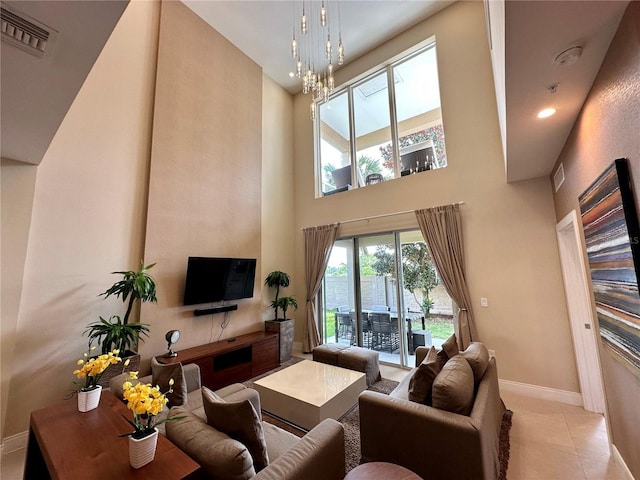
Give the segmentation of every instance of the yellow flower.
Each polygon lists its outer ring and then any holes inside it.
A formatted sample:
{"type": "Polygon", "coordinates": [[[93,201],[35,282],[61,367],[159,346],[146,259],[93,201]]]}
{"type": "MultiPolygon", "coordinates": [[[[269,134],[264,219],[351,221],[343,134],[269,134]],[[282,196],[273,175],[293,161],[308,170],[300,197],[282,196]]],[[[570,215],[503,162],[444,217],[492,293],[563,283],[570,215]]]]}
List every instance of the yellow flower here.
{"type": "MultiPolygon", "coordinates": [[[[76,364],[82,367],[73,372],[79,379],[86,378],[84,386],[81,388],[88,388],[97,385],[100,377],[103,373],[111,364],[115,364],[121,361],[121,358],[117,356],[118,351],[117,349],[106,354],[102,354],[96,357],[90,358],[88,352],[83,353],[83,357],[87,360],[81,359],[76,362],[76,364]]],[[[89,351],[89,352],[95,349],[96,347],[92,346],[89,351]]]]}

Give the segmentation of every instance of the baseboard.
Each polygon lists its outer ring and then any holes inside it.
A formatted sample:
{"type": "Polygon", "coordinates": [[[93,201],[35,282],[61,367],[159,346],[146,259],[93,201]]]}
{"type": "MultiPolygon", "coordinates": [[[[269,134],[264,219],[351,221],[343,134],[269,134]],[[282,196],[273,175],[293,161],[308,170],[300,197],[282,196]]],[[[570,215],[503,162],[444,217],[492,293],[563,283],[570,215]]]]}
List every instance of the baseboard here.
{"type": "Polygon", "coordinates": [[[582,396],[580,393],[572,392],[556,389],[500,379],[499,384],[501,390],[513,393],[537,398],[547,400],[555,401],[571,405],[579,406],[583,406],[582,396]]]}
{"type": "Polygon", "coordinates": [[[28,431],[26,431],[21,433],[4,438],[1,446],[0,447],[1,455],[9,454],[13,452],[27,447],[28,439],[28,431]]]}
{"type": "Polygon", "coordinates": [[[633,475],[627,466],[625,462],[615,445],[611,445],[611,452],[615,462],[616,462],[626,476],[627,480],[635,480],[633,475]]]}

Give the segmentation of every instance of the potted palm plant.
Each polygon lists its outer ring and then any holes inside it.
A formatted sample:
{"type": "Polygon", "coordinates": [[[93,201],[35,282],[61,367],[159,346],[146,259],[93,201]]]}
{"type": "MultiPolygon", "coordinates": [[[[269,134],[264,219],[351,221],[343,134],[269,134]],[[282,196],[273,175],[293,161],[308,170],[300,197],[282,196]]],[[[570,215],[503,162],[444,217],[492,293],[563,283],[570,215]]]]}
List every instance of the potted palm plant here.
{"type": "Polygon", "coordinates": [[[274,320],[265,321],[265,330],[279,332],[279,342],[280,364],[290,359],[292,354],[294,334],[294,319],[286,319],[286,311],[290,308],[297,308],[297,303],[294,297],[290,296],[280,297],[280,288],[287,288],[290,284],[290,277],[287,273],[280,271],[273,271],[267,275],[264,283],[267,287],[276,289],[275,298],[270,305],[274,310],[275,313],[274,320]],[[281,309],[283,313],[283,318],[278,318],[278,311],[281,309]]]}
{"type": "MultiPolygon", "coordinates": [[[[123,358],[130,358],[131,369],[136,371],[139,364],[139,355],[136,353],[138,342],[143,340],[142,336],[148,336],[149,328],[148,324],[129,321],[135,302],[157,302],[156,293],[156,282],[148,272],[156,263],[145,266],[143,262],[141,269],[137,271],[123,271],[111,272],[123,277],[100,295],[106,298],[112,295],[122,299],[127,306],[124,318],[114,315],[107,319],[100,317],[99,321],[89,325],[85,331],[89,338],[90,345],[96,342],[100,345],[103,354],[118,348],[123,358]]],[[[106,371],[101,380],[102,385],[107,385],[113,375],[106,371]]]]}

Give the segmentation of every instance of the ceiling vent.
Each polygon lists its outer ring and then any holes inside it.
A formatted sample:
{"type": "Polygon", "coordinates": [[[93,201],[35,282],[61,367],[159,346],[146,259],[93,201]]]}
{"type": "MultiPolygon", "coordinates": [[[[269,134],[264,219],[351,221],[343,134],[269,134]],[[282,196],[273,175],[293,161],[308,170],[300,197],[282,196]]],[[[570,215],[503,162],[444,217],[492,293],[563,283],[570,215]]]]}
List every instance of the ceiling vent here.
{"type": "Polygon", "coordinates": [[[555,192],[559,192],[558,191],[564,182],[565,178],[563,164],[561,163],[559,167],[556,171],[554,175],[554,182],[555,192]]]}
{"type": "Polygon", "coordinates": [[[55,31],[41,23],[20,12],[4,3],[2,3],[0,8],[1,34],[2,40],[7,42],[32,54],[38,57],[43,57],[48,47],[51,46],[52,35],[55,31]]]}

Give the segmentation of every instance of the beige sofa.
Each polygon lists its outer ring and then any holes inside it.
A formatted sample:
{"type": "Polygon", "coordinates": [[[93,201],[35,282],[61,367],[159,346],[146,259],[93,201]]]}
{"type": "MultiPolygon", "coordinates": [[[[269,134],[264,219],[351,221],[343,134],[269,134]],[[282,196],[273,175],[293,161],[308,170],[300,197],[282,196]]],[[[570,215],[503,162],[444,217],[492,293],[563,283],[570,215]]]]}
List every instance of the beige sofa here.
{"type": "MultiPolygon", "coordinates": [[[[383,461],[402,465],[426,479],[451,480],[467,479],[480,480],[493,480],[498,478],[500,469],[498,455],[500,430],[504,407],[499,395],[497,368],[495,358],[490,358],[483,375],[475,389],[469,416],[439,409],[408,400],[409,382],[417,367],[413,369],[389,396],[370,391],[363,392],[359,398],[362,462],[383,461]]],[[[428,349],[420,346],[416,351],[416,365],[422,363],[428,349]]]]}
{"type": "MultiPolygon", "coordinates": [[[[245,445],[208,425],[203,406],[199,366],[192,364],[184,365],[183,370],[187,385],[187,403],[160,415],[185,416],[182,420],[163,424],[159,428],[169,439],[202,466],[205,476],[217,480],[239,480],[243,479],[272,480],[342,480],[345,475],[345,451],[343,426],[335,420],[326,419],[301,438],[267,422],[261,422],[270,464],[256,474],[251,455],[245,445]]],[[[260,417],[261,413],[259,393],[241,384],[233,384],[214,392],[228,403],[249,400],[260,417]]],[[[117,376],[111,382],[111,389],[118,396],[126,376],[117,376]]],[[[152,377],[140,378],[144,382],[152,382],[152,377]]]]}

